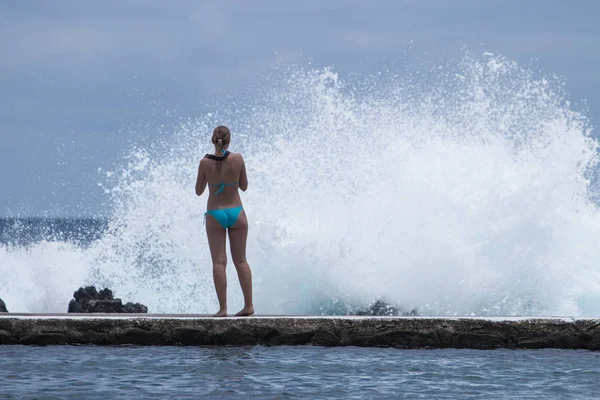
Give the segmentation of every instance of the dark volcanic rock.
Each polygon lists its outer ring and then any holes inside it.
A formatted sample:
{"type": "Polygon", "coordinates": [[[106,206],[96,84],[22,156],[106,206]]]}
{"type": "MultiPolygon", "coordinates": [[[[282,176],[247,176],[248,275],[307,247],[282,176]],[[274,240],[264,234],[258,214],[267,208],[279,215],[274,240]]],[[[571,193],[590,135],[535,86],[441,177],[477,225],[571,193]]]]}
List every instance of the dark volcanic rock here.
{"type": "Polygon", "coordinates": [[[139,303],[137,303],[127,302],[123,307],[125,313],[147,313],[148,310],[147,307],[139,303]]]}
{"type": "Polygon", "coordinates": [[[355,315],[370,316],[418,316],[419,314],[418,310],[414,309],[409,312],[402,311],[395,307],[388,304],[381,300],[378,300],[373,303],[365,310],[359,310],[355,315]]]}
{"type": "Polygon", "coordinates": [[[2,300],[1,298],[0,300],[0,312],[2,312],[7,313],[8,311],[5,304],[2,300]]]}
{"type": "Polygon", "coordinates": [[[111,290],[106,288],[98,292],[94,286],[88,286],[90,287],[80,288],[73,295],[74,299],[70,301],[68,308],[68,313],[147,313],[147,307],[141,304],[128,302],[123,306],[121,299],[115,299],[111,290]]]}

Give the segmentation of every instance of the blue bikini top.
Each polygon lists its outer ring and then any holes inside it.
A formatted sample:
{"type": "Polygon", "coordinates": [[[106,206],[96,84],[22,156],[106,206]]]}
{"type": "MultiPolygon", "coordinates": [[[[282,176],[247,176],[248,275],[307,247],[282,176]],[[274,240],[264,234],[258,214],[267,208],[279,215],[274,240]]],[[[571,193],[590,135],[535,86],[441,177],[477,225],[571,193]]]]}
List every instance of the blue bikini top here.
{"type": "MultiPolygon", "coordinates": [[[[229,151],[223,150],[222,151],[222,156],[218,156],[210,154],[206,154],[205,157],[206,158],[217,161],[221,161],[228,157],[231,153],[229,151]]],[[[238,184],[238,182],[237,182],[226,184],[223,182],[218,183],[220,184],[207,184],[210,186],[219,186],[219,191],[215,192],[215,196],[223,192],[225,187],[230,186],[234,186],[238,184]]]]}

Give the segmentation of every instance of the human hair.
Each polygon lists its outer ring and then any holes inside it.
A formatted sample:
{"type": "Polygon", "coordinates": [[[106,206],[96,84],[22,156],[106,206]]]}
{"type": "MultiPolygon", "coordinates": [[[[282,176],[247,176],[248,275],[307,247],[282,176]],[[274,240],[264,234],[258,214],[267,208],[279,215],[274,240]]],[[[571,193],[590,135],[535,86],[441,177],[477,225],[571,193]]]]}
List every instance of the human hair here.
{"type": "Polygon", "coordinates": [[[231,134],[229,129],[225,126],[217,126],[213,132],[212,138],[212,142],[215,146],[218,155],[222,155],[221,154],[223,150],[230,142],[231,134]]]}

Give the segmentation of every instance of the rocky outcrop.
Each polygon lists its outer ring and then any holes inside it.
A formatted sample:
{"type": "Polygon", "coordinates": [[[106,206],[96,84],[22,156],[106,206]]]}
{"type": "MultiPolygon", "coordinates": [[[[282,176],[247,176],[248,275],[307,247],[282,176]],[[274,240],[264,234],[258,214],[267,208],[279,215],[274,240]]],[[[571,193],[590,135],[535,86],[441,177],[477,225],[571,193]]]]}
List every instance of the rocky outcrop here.
{"type": "Polygon", "coordinates": [[[106,288],[98,292],[94,286],[88,286],[90,287],[80,288],[74,293],[73,297],[68,306],[68,313],[147,313],[147,307],[141,304],[128,302],[124,306],[121,299],[115,299],[111,290],[106,288]]]}
{"type": "Polygon", "coordinates": [[[600,319],[571,320],[561,319],[520,319],[490,320],[473,318],[377,317],[281,317],[219,318],[193,316],[121,316],[115,315],[63,316],[22,316],[6,314],[0,317],[0,344],[27,344],[32,345],[71,344],[118,345],[125,344],[148,345],[299,345],[416,348],[457,348],[490,349],[502,348],[521,349],[554,348],[600,350],[600,319]]]}
{"type": "Polygon", "coordinates": [[[7,313],[8,311],[5,304],[1,298],[0,300],[0,312],[7,313]]]}
{"type": "Polygon", "coordinates": [[[416,308],[408,312],[388,304],[381,300],[376,300],[365,309],[357,311],[355,315],[366,316],[418,316],[419,312],[416,308]]]}

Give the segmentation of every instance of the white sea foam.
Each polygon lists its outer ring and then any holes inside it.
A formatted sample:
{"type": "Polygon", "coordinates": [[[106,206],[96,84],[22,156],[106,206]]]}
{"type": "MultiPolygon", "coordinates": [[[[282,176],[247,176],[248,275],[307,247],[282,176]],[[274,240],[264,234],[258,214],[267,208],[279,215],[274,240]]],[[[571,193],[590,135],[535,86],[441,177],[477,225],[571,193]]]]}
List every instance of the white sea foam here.
{"type": "MultiPolygon", "coordinates": [[[[212,127],[223,122],[233,128],[232,150],[244,153],[251,185],[242,198],[250,220],[248,258],[254,274],[255,304],[260,313],[341,313],[379,298],[404,308],[417,308],[425,315],[461,316],[538,315],[600,316],[600,211],[591,199],[596,194],[589,177],[597,165],[597,143],[592,137],[585,117],[572,110],[557,80],[540,78],[497,55],[486,54],[480,57],[467,56],[460,64],[414,73],[386,70],[371,76],[339,77],[334,70],[299,67],[274,72],[247,102],[235,102],[215,113],[184,123],[152,148],[135,148],[126,161],[100,184],[113,194],[114,210],[108,233],[91,247],[83,250],[64,244],[41,243],[28,249],[0,249],[3,297],[13,311],[65,311],[53,299],[66,299],[81,284],[107,285],[121,298],[146,303],[152,312],[209,313],[216,309],[209,254],[202,222],[206,199],[193,194],[197,161],[207,151],[212,127]]],[[[230,309],[241,308],[241,295],[232,264],[229,268],[230,309]]]]}

